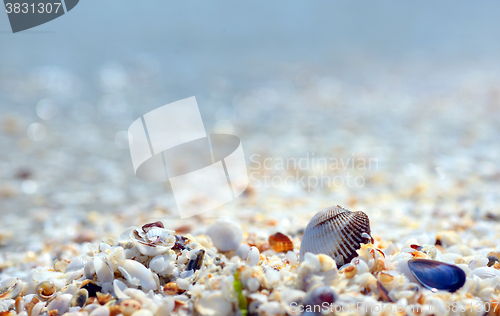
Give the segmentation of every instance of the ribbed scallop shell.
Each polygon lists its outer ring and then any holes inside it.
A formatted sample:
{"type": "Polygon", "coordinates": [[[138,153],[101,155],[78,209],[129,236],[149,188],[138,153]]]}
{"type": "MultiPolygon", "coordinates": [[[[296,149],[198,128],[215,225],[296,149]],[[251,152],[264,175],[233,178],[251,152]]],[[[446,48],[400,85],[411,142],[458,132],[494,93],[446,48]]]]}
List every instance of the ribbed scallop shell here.
{"type": "Polygon", "coordinates": [[[353,258],[358,256],[356,250],[360,248],[362,243],[367,243],[371,240],[365,237],[362,233],[371,234],[368,216],[361,211],[353,212],[338,206],[325,209],[315,214],[308,224],[306,228],[302,239],[300,251],[300,260],[302,261],[306,252],[310,252],[316,254],[322,253],[331,256],[336,262],[338,267],[350,262],[353,258]]]}

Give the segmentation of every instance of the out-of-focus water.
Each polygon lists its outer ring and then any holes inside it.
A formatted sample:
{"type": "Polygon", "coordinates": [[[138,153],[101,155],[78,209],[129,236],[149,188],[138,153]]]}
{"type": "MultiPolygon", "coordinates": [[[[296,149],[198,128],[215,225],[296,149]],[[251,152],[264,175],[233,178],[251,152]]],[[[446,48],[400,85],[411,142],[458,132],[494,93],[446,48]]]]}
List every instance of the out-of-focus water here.
{"type": "Polygon", "coordinates": [[[239,80],[272,76],[291,63],[307,64],[319,70],[330,71],[356,78],[378,70],[375,66],[382,60],[384,67],[395,67],[409,63],[438,64],[442,66],[454,66],[483,59],[495,59],[500,52],[500,4],[495,1],[484,1],[479,4],[466,1],[424,1],[412,2],[390,1],[379,2],[355,1],[305,1],[291,3],[287,1],[196,1],[188,2],[155,0],[143,1],[101,0],[86,0],[79,3],[75,10],[54,21],[18,34],[11,34],[6,14],[0,14],[0,67],[26,70],[36,66],[50,64],[68,67],[80,74],[92,75],[105,61],[133,62],[139,54],[148,53],[158,59],[162,78],[165,84],[176,84],[194,92],[198,84],[209,77],[219,75],[239,80]]]}
{"type": "MultiPolygon", "coordinates": [[[[16,34],[11,33],[6,14],[0,14],[0,116],[2,120],[0,147],[0,209],[3,214],[19,214],[27,210],[37,213],[40,208],[71,215],[75,210],[121,210],[127,205],[136,205],[144,211],[166,203],[154,199],[170,189],[165,184],[144,182],[135,178],[130,161],[125,132],[132,121],[154,108],[193,95],[197,97],[207,131],[224,131],[229,120],[233,125],[229,130],[241,138],[247,159],[255,153],[265,157],[303,157],[312,152],[325,157],[336,157],[357,155],[380,158],[380,170],[391,173],[406,185],[414,183],[405,177],[421,176],[423,169],[434,177],[437,171],[461,176],[453,159],[465,158],[467,167],[476,164],[476,159],[484,159],[486,173],[496,174],[498,116],[500,104],[500,18],[500,2],[484,1],[480,4],[464,1],[373,2],[363,1],[232,1],[180,1],[82,0],[71,12],[44,25],[16,34]]],[[[352,190],[346,187],[323,194],[325,199],[343,202],[352,190]]],[[[378,184],[367,176],[367,187],[378,184]]],[[[286,192],[277,186],[268,189],[286,192]]],[[[364,188],[353,191],[367,193],[364,188]]]]}

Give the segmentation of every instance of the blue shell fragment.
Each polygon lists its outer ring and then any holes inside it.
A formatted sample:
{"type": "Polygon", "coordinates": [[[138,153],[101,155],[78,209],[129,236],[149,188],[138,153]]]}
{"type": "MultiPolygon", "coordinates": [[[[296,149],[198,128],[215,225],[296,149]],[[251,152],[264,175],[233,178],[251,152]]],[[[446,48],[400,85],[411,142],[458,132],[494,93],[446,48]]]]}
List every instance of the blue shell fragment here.
{"type": "Polygon", "coordinates": [[[443,290],[451,292],[454,292],[463,286],[466,280],[465,272],[457,266],[438,261],[425,259],[412,259],[408,261],[409,269],[422,286],[434,292],[439,290],[443,290]]]}

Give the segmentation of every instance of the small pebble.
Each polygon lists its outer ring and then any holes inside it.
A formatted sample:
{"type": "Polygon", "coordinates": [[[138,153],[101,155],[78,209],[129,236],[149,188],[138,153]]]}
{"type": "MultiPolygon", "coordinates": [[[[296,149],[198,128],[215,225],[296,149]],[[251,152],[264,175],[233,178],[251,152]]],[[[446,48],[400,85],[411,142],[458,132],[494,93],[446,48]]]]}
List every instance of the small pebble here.
{"type": "Polygon", "coordinates": [[[256,292],[260,287],[260,282],[255,278],[250,278],[247,282],[247,286],[249,291],[252,292],[256,292]]]}

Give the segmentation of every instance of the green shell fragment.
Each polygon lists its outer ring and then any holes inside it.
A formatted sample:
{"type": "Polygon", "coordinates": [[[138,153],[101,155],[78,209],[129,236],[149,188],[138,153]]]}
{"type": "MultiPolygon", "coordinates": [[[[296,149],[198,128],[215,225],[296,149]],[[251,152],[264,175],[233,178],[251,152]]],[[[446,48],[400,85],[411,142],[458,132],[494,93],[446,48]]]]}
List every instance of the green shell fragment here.
{"type": "Polygon", "coordinates": [[[237,269],[234,275],[235,280],[233,284],[236,292],[238,296],[238,300],[239,306],[241,313],[241,315],[245,316],[248,314],[247,305],[247,300],[243,293],[242,294],[243,286],[240,280],[239,274],[239,270],[237,269]]]}

